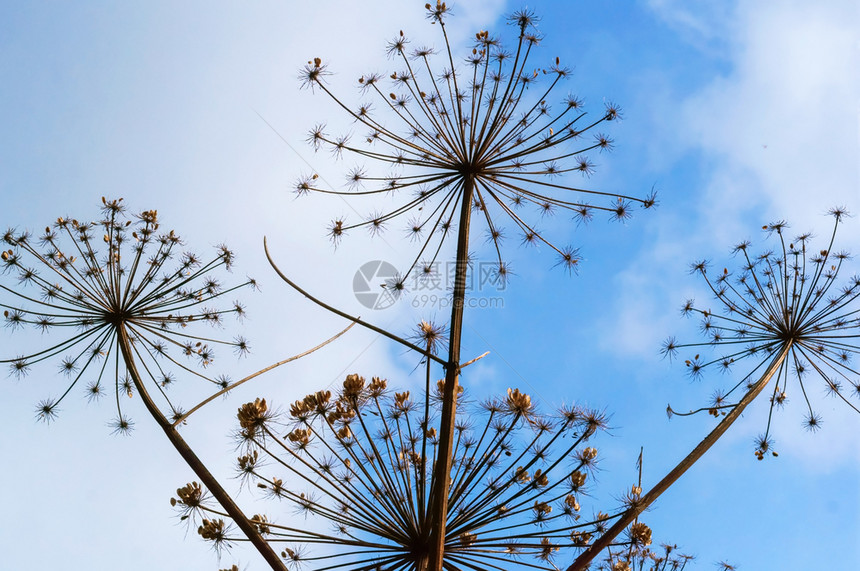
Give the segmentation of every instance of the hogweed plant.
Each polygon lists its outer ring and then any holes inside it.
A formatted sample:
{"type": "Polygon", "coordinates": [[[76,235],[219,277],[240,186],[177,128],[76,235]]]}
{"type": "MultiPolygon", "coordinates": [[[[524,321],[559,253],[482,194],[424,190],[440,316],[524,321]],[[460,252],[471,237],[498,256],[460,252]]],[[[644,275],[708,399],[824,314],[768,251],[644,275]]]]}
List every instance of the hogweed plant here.
{"type": "Polygon", "coordinates": [[[856,412],[860,412],[860,370],[853,360],[860,352],[860,276],[854,275],[841,281],[839,275],[850,255],[847,251],[834,250],[837,228],[849,214],[843,207],[828,211],[834,220],[833,228],[823,247],[813,248],[811,232],[787,239],[788,225],[783,221],[767,224],[761,228],[774,243],[772,248],[755,254],[749,241],[734,246],[733,253],[740,262],[740,268],[731,272],[727,267],[711,275],[708,261],[698,261],[691,265],[691,273],[702,277],[717,306],[701,305],[690,299],[683,305],[683,315],[699,317],[701,331],[706,338],[703,342],[681,343],[671,336],[662,346],[663,355],[672,359],[680,350],[697,353],[684,360],[689,375],[698,380],[706,370],[716,369],[725,375],[736,367],[746,366],[740,380],[727,390],[718,390],[709,405],[687,413],[678,413],[669,407],[666,412],[683,416],[706,412],[721,420],[708,436],[652,489],[643,496],[641,503],[616,522],[610,530],[577,560],[577,564],[586,562],[599,553],[606,538],[618,533],[697,461],[729,428],[773,380],[769,395],[769,411],[765,431],[756,440],[755,454],[759,461],[769,454],[776,456],[771,431],[772,413],[785,405],[790,394],[799,394],[807,411],[802,422],[811,431],[817,431],[823,422],[810,401],[809,380],[820,380],[828,394],[844,403],[856,412]],[[703,357],[704,350],[719,350],[715,357],[703,357]]]}
{"type": "MultiPolygon", "coordinates": [[[[281,556],[295,569],[427,570],[431,551],[432,514],[429,509],[434,464],[438,459],[438,415],[444,381],[439,381],[430,395],[413,401],[409,391],[393,392],[384,379],[348,375],[337,395],[328,390],[319,391],[293,403],[288,412],[272,409],[264,398],[244,405],[238,411],[238,437],[243,451],[236,466],[240,478],[287,505],[278,511],[314,516],[301,525],[258,514],[253,519],[270,543],[281,545],[281,556]]],[[[580,505],[588,499],[587,486],[597,460],[597,450],[588,443],[605,425],[604,414],[570,405],[550,415],[539,414],[529,396],[511,388],[505,397],[476,404],[461,404],[469,420],[457,423],[443,563],[445,569],[494,569],[523,568],[556,570],[555,560],[568,558],[590,543],[617,515],[587,512],[580,505]]],[[[218,545],[241,539],[209,530],[229,530],[222,513],[199,500],[204,493],[193,483],[180,490],[173,502],[184,516],[194,515],[203,522],[201,535],[218,545]]],[[[623,545],[639,554],[651,543],[651,530],[643,523],[635,523],[623,545]]],[[[638,489],[634,486],[622,511],[638,500],[638,489]]]]}
{"type": "Polygon", "coordinates": [[[813,391],[806,389],[810,380],[821,380],[828,395],[838,399],[856,412],[860,412],[860,382],[854,358],[860,351],[860,307],[855,303],[860,294],[860,276],[853,275],[842,283],[838,278],[843,265],[850,257],[849,252],[833,250],[837,229],[847,212],[842,208],[830,210],[835,224],[823,249],[812,248],[812,234],[801,234],[787,241],[788,226],[782,221],[763,226],[763,231],[777,238],[776,249],[753,254],[747,241],[734,246],[733,254],[744,262],[740,271],[732,272],[725,268],[714,278],[708,275],[708,264],[704,261],[693,264],[692,271],[703,279],[721,307],[721,313],[699,308],[693,299],[684,304],[683,315],[699,317],[701,330],[708,339],[703,343],[678,344],[673,337],[664,344],[663,353],[672,358],[680,349],[690,352],[701,347],[718,347],[724,351],[717,358],[703,359],[700,353],[685,361],[689,373],[694,379],[715,368],[727,373],[739,363],[752,361],[754,366],[729,390],[717,390],[709,407],[683,414],[670,410],[673,414],[688,415],[705,410],[715,417],[738,405],[731,400],[756,388],[767,358],[775,359],[768,418],[764,432],[757,440],[756,455],[760,460],[772,450],[771,423],[773,413],[784,406],[790,394],[800,396],[806,410],[803,422],[808,431],[818,431],[823,421],[810,400],[813,391]]]}
{"type": "MultiPolygon", "coordinates": [[[[651,208],[656,200],[587,189],[572,179],[593,173],[592,153],[611,149],[612,141],[597,129],[619,118],[619,109],[610,103],[594,118],[586,114],[578,97],[557,95],[570,73],[557,59],[537,69],[531,61],[541,39],[533,13],[519,10],[508,19],[516,37],[509,51],[488,31],[479,31],[465,58],[455,57],[446,29],[447,5],[426,4],[428,18],[441,34],[441,48],[414,47],[401,31],[386,48],[397,68],[389,74],[366,73],[357,79],[364,102],[353,106],[330,88],[328,67],[316,57],[302,70],[302,86],[326,94],[363,133],[360,137],[332,136],[319,124],[308,135],[313,148],[356,159],[344,189],[330,188],[316,172],[298,180],[295,192],[389,199],[396,204],[357,220],[333,219],[328,232],[335,244],[362,227],[374,236],[401,222],[418,249],[407,268],[385,287],[402,292],[408,276],[432,274],[448,240],[456,243],[450,320],[444,329],[423,321],[413,337],[403,338],[310,296],[278,268],[264,243],[273,270],[289,285],[325,309],[411,349],[425,375],[421,396],[390,390],[385,380],[349,375],[339,391],[319,390],[279,412],[261,398],[238,409],[239,475],[243,483],[313,519],[304,524],[259,513],[248,519],[177,431],[193,412],[238,385],[292,358],[235,382],[209,374],[216,349],[246,354],[248,341],[198,334],[197,324],[219,325],[226,316],[243,316],[244,307],[229,298],[253,279],[225,288],[214,273],[233,264],[233,252],[221,246],[209,262],[185,251],[177,234],[160,231],[155,210],[129,217],[121,200],[103,200],[103,218],[93,223],[60,218],[39,237],[9,229],[4,236],[2,307],[7,328],[66,333],[47,348],[2,359],[14,377],[25,377],[36,365],[56,361],[67,384],[59,396],[39,403],[37,417],[49,422],[77,386],[91,399],[112,391],[116,407],[115,430],[126,434],[133,426],[121,403],[136,395],[201,481],[180,487],[171,502],[199,534],[218,548],[250,540],[273,570],[293,568],[439,571],[526,568],[554,570],[575,556],[567,571],[585,571],[599,557],[599,568],[620,571],[684,569],[690,559],[671,547],[651,548],[651,529],[638,519],[641,513],[711,447],[772,380],[771,413],[798,390],[809,409],[804,423],[813,430],[821,424],[805,385],[810,375],[823,379],[828,391],[857,411],[858,375],[852,360],[858,350],[860,277],[841,287],[836,279],[848,255],[833,251],[836,228],[847,213],[834,209],[835,226],[826,249],[812,250],[808,234],[786,243],[784,222],[765,226],[779,247],[756,257],[746,242],[735,249],[743,259],[741,270],[710,275],[707,262],[694,265],[719,303],[717,311],[688,302],[684,312],[700,316],[706,342],[682,344],[670,339],[663,348],[667,356],[708,346],[725,350],[715,359],[687,358],[688,371],[697,377],[710,367],[727,371],[740,362],[753,363],[741,380],[702,409],[721,419],[717,427],[651,490],[643,494],[641,478],[609,513],[581,510],[598,451],[589,442],[605,424],[601,413],[567,406],[552,414],[539,414],[528,396],[512,388],[504,398],[468,403],[461,382],[461,344],[474,215],[495,255],[495,279],[505,281],[513,271],[502,255],[503,240],[513,231],[524,245],[542,245],[555,253],[557,265],[573,273],[581,263],[577,248],[559,243],[540,227],[551,214],[563,214],[579,225],[601,212],[616,220],[627,220],[634,205],[651,208]],[[208,386],[208,396],[186,411],[169,394],[179,372],[208,386]]],[[[770,418],[756,449],[759,459],[772,450],[770,418]]]]}
{"type": "Polygon", "coordinates": [[[238,290],[256,285],[250,278],[234,286],[223,286],[216,271],[231,268],[235,254],[223,245],[209,261],[183,249],[181,238],[172,231],[161,231],[155,209],[129,216],[122,199],[102,200],[102,218],[93,222],[60,217],[39,236],[10,229],[3,235],[2,270],[7,283],[0,285],[5,326],[13,331],[31,329],[60,338],[54,344],[30,354],[1,359],[14,377],[23,378],[36,366],[55,362],[67,384],[58,397],[45,399],[37,405],[36,417],[47,422],[55,418],[63,402],[77,389],[91,400],[112,393],[117,415],[111,423],[116,433],[129,433],[134,424],[123,409],[123,401],[137,395],[180,454],[223,507],[245,529],[262,555],[282,568],[278,557],[245,520],[241,511],[179,434],[177,424],[188,415],[168,394],[179,374],[198,380],[214,392],[231,387],[227,377],[208,374],[217,347],[242,355],[248,351],[248,342],[240,336],[228,341],[197,333],[197,324],[219,325],[228,316],[243,317],[244,305],[229,298],[238,290]]]}
{"type": "MultiPolygon", "coordinates": [[[[661,544],[659,549],[640,545],[636,545],[618,552],[609,548],[606,558],[596,566],[597,571],[683,571],[694,557],[677,551],[677,545],[661,544]]],[[[722,566],[723,571],[729,571],[735,568],[729,566],[722,566]]]]}
{"type": "Polygon", "coordinates": [[[389,74],[365,73],[356,80],[364,102],[353,105],[328,86],[329,69],[320,57],[311,59],[301,73],[302,86],[326,94],[363,132],[361,136],[331,135],[323,124],[314,127],[307,138],[316,150],[328,149],[337,157],[348,156],[359,161],[347,174],[348,189],[327,188],[318,172],[304,176],[294,185],[297,194],[320,193],[356,197],[391,196],[398,204],[356,221],[336,217],[328,231],[336,245],[352,230],[364,228],[374,235],[398,222],[418,244],[418,251],[409,267],[385,286],[401,292],[410,273],[430,274],[447,238],[456,236],[455,270],[449,327],[450,338],[443,397],[434,489],[430,491],[436,550],[430,569],[441,571],[441,556],[445,542],[446,502],[455,435],[455,398],[459,381],[461,335],[473,213],[478,217],[497,258],[495,278],[504,282],[512,272],[500,249],[510,226],[524,244],[542,244],[556,252],[558,265],[575,272],[581,260],[577,248],[551,241],[539,227],[540,220],[553,213],[565,213],[578,222],[588,221],[600,211],[619,221],[629,218],[634,203],[649,208],[655,204],[654,194],[641,198],[587,189],[569,179],[574,175],[586,178],[595,168],[588,152],[611,149],[612,141],[596,129],[619,118],[619,108],[610,104],[593,119],[583,111],[581,100],[571,95],[562,96],[557,103],[550,103],[571,71],[556,58],[547,66],[534,67],[532,56],[541,39],[533,12],[521,10],[507,19],[517,36],[511,50],[505,49],[500,38],[485,31],[476,32],[473,46],[463,58],[454,55],[445,25],[450,11],[444,1],[425,5],[428,19],[439,28],[443,47],[414,46],[402,31],[389,42],[386,52],[397,67],[389,74]],[[378,173],[368,169],[367,163],[385,170],[378,173]],[[535,211],[539,221],[531,220],[527,210],[535,211]]]}
{"type": "Polygon", "coordinates": [[[212,305],[237,290],[254,284],[250,281],[225,289],[214,274],[220,267],[231,268],[234,254],[222,245],[213,259],[205,262],[198,255],[183,250],[182,239],[172,231],[160,234],[155,210],[127,217],[122,200],[103,200],[103,219],[91,223],[60,217],[38,237],[11,229],[2,238],[8,250],[2,252],[3,273],[14,278],[18,286],[0,285],[4,292],[20,302],[15,305],[3,304],[5,326],[13,331],[28,328],[44,333],[66,332],[62,341],[35,354],[3,360],[15,377],[25,377],[35,364],[58,359],[60,372],[71,381],[59,397],[43,400],[37,409],[38,419],[50,422],[56,415],[63,400],[80,384],[88,399],[99,399],[113,388],[117,415],[113,423],[122,431],[130,430],[130,421],[123,412],[121,396],[134,396],[134,380],[124,374],[121,345],[125,335],[154,395],[162,399],[168,416],[176,419],[184,413],[170,398],[169,389],[176,381],[173,370],[184,370],[216,389],[227,385],[226,379],[205,374],[215,357],[215,347],[226,347],[242,356],[249,350],[246,339],[239,337],[230,341],[200,337],[190,333],[187,326],[199,322],[217,325],[228,315],[242,317],[245,308],[237,300],[224,309],[212,305]]]}
{"type": "Polygon", "coordinates": [[[523,10],[507,19],[518,32],[515,49],[507,51],[499,38],[486,31],[477,32],[472,50],[462,61],[453,55],[445,25],[448,9],[444,3],[426,7],[433,24],[438,23],[445,44],[441,52],[428,46],[413,48],[402,30],[387,46],[388,56],[400,67],[387,76],[369,72],[358,78],[358,90],[367,101],[351,106],[327,85],[328,67],[319,57],[308,62],[301,75],[303,86],[326,93],[365,132],[365,137],[332,136],[322,124],[313,127],[307,139],[315,150],[328,150],[338,158],[348,157],[390,170],[377,176],[360,164],[348,170],[345,190],[327,188],[317,173],[299,178],[294,187],[299,196],[313,192],[349,196],[391,195],[399,203],[386,212],[374,212],[358,222],[337,217],[328,228],[331,239],[337,244],[352,230],[366,228],[373,235],[385,232],[396,220],[421,248],[394,288],[401,286],[412,271],[427,272],[449,236],[466,236],[473,211],[480,219],[497,260],[496,276],[504,281],[510,272],[502,254],[502,245],[509,232],[504,223],[512,225],[515,236],[525,244],[544,244],[555,252],[560,264],[573,271],[579,262],[575,248],[550,241],[523,209],[531,209],[540,218],[565,212],[578,222],[589,222],[599,211],[621,220],[631,217],[631,204],[653,207],[654,197],[640,198],[586,189],[568,179],[575,173],[584,179],[595,171],[588,152],[612,149],[612,140],[595,129],[620,117],[618,106],[607,104],[601,114],[592,119],[584,110],[582,100],[568,93],[553,107],[548,101],[572,72],[557,59],[546,68],[531,68],[530,55],[541,39],[533,12],[523,10]]]}

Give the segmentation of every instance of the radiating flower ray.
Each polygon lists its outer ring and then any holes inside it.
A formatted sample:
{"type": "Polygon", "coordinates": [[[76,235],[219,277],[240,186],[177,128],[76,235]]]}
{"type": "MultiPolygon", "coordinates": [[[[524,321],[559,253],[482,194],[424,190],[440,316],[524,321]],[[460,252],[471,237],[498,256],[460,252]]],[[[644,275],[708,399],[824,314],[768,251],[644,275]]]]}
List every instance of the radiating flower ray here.
{"type": "Polygon", "coordinates": [[[814,392],[808,388],[811,377],[822,380],[827,394],[840,400],[856,412],[860,411],[860,372],[855,361],[860,349],[860,275],[840,280],[839,275],[850,256],[847,252],[834,250],[837,229],[847,214],[843,208],[831,209],[834,226],[823,248],[812,248],[812,234],[801,234],[788,241],[786,223],[781,221],[764,226],[763,230],[776,240],[775,248],[757,255],[752,253],[750,242],[743,242],[734,248],[734,253],[741,261],[741,268],[733,273],[727,267],[712,278],[706,262],[693,263],[692,272],[701,276],[721,307],[721,311],[702,309],[691,300],[684,305],[683,314],[698,316],[706,342],[681,344],[671,338],[664,344],[663,353],[671,357],[680,350],[702,350],[706,347],[724,348],[716,357],[704,358],[699,354],[685,360],[690,376],[698,379],[706,369],[718,369],[728,374],[739,362],[752,362],[752,366],[738,382],[725,391],[718,391],[709,406],[698,410],[718,416],[756,383],[768,360],[781,352],[786,353],[778,367],[770,394],[770,409],[765,430],[759,438],[756,453],[759,459],[772,450],[771,425],[773,412],[795,395],[802,399],[806,412],[803,423],[810,431],[819,429],[823,421],[813,404],[814,392]]]}
{"type": "Polygon", "coordinates": [[[408,231],[424,245],[402,277],[406,279],[422,260],[435,261],[466,199],[480,213],[499,264],[500,273],[505,273],[501,244],[506,219],[528,240],[547,244],[570,269],[569,247],[557,245],[513,210],[528,205],[542,215],[568,211],[577,221],[587,221],[600,210],[619,220],[629,217],[632,203],[648,208],[655,204],[654,194],[642,198],[587,189],[569,180],[570,174],[589,176],[595,168],[587,153],[611,149],[613,141],[595,129],[620,117],[618,107],[609,103],[600,115],[589,119],[579,98],[571,95],[563,96],[555,109],[548,102],[571,73],[557,58],[548,67],[530,68],[533,49],[541,43],[532,11],[516,11],[508,20],[516,32],[515,49],[507,52],[500,39],[485,31],[477,32],[472,50],[462,59],[453,54],[445,24],[449,10],[443,2],[425,6],[430,20],[439,26],[444,47],[440,50],[426,47],[411,48],[409,38],[401,31],[387,46],[388,57],[400,68],[388,74],[368,73],[358,77],[358,89],[366,101],[354,106],[332,90],[326,79],[331,73],[319,57],[309,61],[299,76],[303,86],[326,93],[360,128],[368,129],[364,136],[334,136],[321,123],[311,128],[307,140],[317,150],[328,149],[336,158],[347,156],[390,169],[385,175],[370,175],[362,163],[348,170],[345,190],[327,188],[317,174],[300,177],[294,188],[299,195],[311,192],[353,196],[391,195],[400,204],[382,213],[377,211],[361,221],[333,220],[328,235],[337,243],[351,230],[366,226],[375,235],[396,220],[409,220],[408,231]]]}
{"type": "Polygon", "coordinates": [[[3,274],[19,283],[0,283],[5,323],[11,329],[31,328],[46,334],[62,333],[61,340],[31,354],[2,359],[14,376],[25,376],[36,364],[59,359],[59,371],[69,381],[59,397],[43,400],[36,411],[40,419],[51,420],[70,391],[86,382],[88,397],[101,396],[107,386],[114,386],[118,421],[126,419],[119,396],[133,396],[134,390],[117,344],[119,327],[125,328],[138,366],[173,416],[182,412],[169,396],[166,388],[176,380],[172,371],[182,371],[217,388],[224,384],[224,378],[211,376],[206,372],[215,357],[214,347],[227,347],[241,354],[248,351],[247,341],[240,337],[230,340],[193,333],[191,325],[200,321],[217,327],[226,316],[243,316],[244,308],[238,301],[216,306],[238,290],[254,284],[252,279],[227,288],[213,274],[220,268],[230,269],[235,254],[221,245],[212,259],[204,261],[195,254],[183,251],[181,239],[173,231],[160,233],[156,210],[129,216],[121,200],[103,200],[101,220],[86,222],[60,217],[36,239],[29,233],[9,229],[2,238],[8,249],[2,252],[3,274]]]}
{"type": "MultiPolygon", "coordinates": [[[[366,379],[349,374],[337,395],[321,390],[291,404],[288,412],[275,410],[263,398],[241,406],[238,415],[240,428],[237,435],[242,451],[238,461],[238,477],[292,508],[273,507],[267,515],[254,517],[266,522],[266,541],[283,545],[281,556],[288,566],[318,570],[425,569],[431,550],[432,513],[429,507],[438,441],[437,428],[443,380],[436,385],[429,396],[414,402],[409,392],[392,392],[383,378],[366,379]],[[283,524],[269,516],[276,511],[311,516],[306,525],[298,526],[287,517],[283,524]]],[[[586,501],[586,483],[596,464],[597,450],[587,442],[606,425],[602,413],[568,406],[552,415],[540,415],[527,395],[511,388],[504,399],[491,399],[479,405],[460,404],[468,421],[458,424],[449,504],[444,561],[445,569],[558,569],[553,561],[583,550],[617,515],[583,516],[580,501],[586,501]]],[[[203,518],[226,517],[216,510],[182,498],[172,500],[186,520],[191,510],[203,518]]],[[[650,529],[640,523],[630,539],[616,545],[650,544],[650,529]]],[[[438,341],[437,331],[426,323],[418,330],[438,341]]],[[[635,487],[629,501],[635,502],[639,492],[635,487]]]]}

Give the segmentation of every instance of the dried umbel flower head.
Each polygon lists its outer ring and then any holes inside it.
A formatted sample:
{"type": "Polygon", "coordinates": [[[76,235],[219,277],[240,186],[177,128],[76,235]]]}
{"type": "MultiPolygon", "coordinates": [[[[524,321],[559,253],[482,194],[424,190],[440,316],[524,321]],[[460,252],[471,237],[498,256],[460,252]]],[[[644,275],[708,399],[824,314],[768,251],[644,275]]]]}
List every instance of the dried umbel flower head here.
{"type": "Polygon", "coordinates": [[[176,492],[177,496],[169,498],[171,506],[177,509],[180,515],[180,521],[188,520],[196,523],[197,517],[202,515],[213,508],[208,492],[197,482],[191,482],[177,489],[176,492]]]}
{"type": "Polygon", "coordinates": [[[525,417],[528,417],[532,409],[532,405],[530,396],[519,391],[519,389],[513,389],[509,388],[507,391],[507,398],[506,405],[509,410],[525,417]]]}
{"type": "MultiPolygon", "coordinates": [[[[683,571],[695,557],[677,552],[677,546],[664,544],[658,549],[653,549],[637,543],[633,543],[620,549],[614,548],[608,549],[605,560],[596,567],[597,571],[683,571]]],[[[645,524],[632,524],[631,528],[635,526],[645,524]]]]}
{"type": "Polygon", "coordinates": [[[641,546],[646,546],[650,545],[652,541],[651,539],[652,531],[647,525],[641,522],[637,522],[632,524],[628,530],[628,534],[633,544],[641,546]]]}
{"type": "Polygon", "coordinates": [[[203,539],[211,542],[214,549],[218,552],[224,549],[229,549],[231,544],[228,538],[230,531],[228,526],[223,519],[213,520],[203,519],[202,524],[198,527],[197,532],[203,539]]]}
{"type": "Polygon", "coordinates": [[[429,321],[423,320],[417,325],[415,333],[412,338],[415,342],[427,348],[430,353],[436,354],[440,348],[444,348],[447,344],[446,332],[444,327],[437,325],[429,321]]]}
{"type": "Polygon", "coordinates": [[[143,389],[161,396],[168,407],[168,416],[181,417],[181,411],[168,396],[167,389],[175,380],[172,370],[185,371],[219,389],[228,384],[224,377],[211,377],[204,372],[212,364],[217,346],[225,346],[242,355],[249,347],[243,337],[227,341],[197,334],[194,326],[200,323],[218,326],[227,315],[242,317],[245,307],[228,299],[238,289],[253,285],[253,280],[227,287],[215,276],[219,268],[231,269],[235,255],[223,245],[209,261],[185,250],[179,236],[172,231],[161,231],[155,209],[129,216],[121,199],[102,199],[102,219],[89,222],[60,217],[39,236],[10,229],[3,235],[2,272],[5,283],[0,283],[0,305],[7,328],[15,331],[27,328],[61,337],[52,345],[29,354],[0,359],[15,377],[23,377],[37,364],[58,361],[60,374],[69,382],[60,396],[42,401],[37,408],[38,419],[52,420],[62,402],[76,386],[83,389],[88,399],[98,398],[112,389],[116,396],[117,417],[113,424],[116,432],[127,432],[133,424],[121,411],[122,397],[130,397],[143,389]],[[136,375],[127,374],[132,360],[136,368],[136,375]],[[149,388],[136,385],[145,378],[149,388]]]}
{"type": "Polygon", "coordinates": [[[775,454],[770,436],[772,412],[782,407],[790,396],[801,399],[806,410],[804,425],[813,432],[822,425],[821,416],[814,408],[811,398],[817,392],[808,387],[810,380],[819,379],[828,394],[860,413],[860,383],[854,359],[860,351],[860,304],[860,275],[841,280],[839,275],[849,257],[847,252],[834,250],[837,227],[848,215],[843,208],[829,211],[834,220],[833,230],[823,246],[812,247],[812,234],[802,234],[788,240],[786,223],[782,221],[766,225],[762,228],[775,243],[773,249],[755,255],[748,241],[734,247],[734,253],[741,261],[741,268],[732,272],[726,267],[712,276],[705,261],[694,263],[691,271],[704,280],[718,304],[717,310],[702,308],[691,300],[684,305],[683,314],[699,316],[701,330],[707,338],[706,342],[681,344],[671,338],[663,344],[663,353],[671,358],[681,349],[698,353],[685,360],[689,375],[698,379],[707,368],[727,372],[740,363],[750,363],[740,381],[728,390],[717,392],[711,405],[693,412],[706,411],[715,416],[724,415],[753,393],[757,394],[771,378],[775,379],[770,392],[770,410],[765,431],[757,440],[756,456],[761,459],[767,454],[775,454]],[[717,357],[705,358],[698,352],[704,347],[722,349],[717,357]]]}
{"type": "Polygon", "coordinates": [[[253,403],[246,403],[239,408],[238,417],[241,430],[241,434],[244,439],[251,439],[257,436],[263,428],[265,424],[273,417],[273,413],[269,411],[266,400],[257,398],[253,403]]]}
{"type": "MultiPolygon", "coordinates": [[[[328,393],[314,393],[297,402],[285,432],[265,421],[245,444],[270,462],[241,466],[268,496],[285,502],[301,513],[314,517],[300,527],[286,517],[280,522],[270,517],[265,520],[267,538],[287,544],[281,555],[287,564],[310,569],[405,569],[422,568],[429,555],[428,539],[432,525],[429,504],[438,445],[435,438],[439,407],[412,406],[410,392],[391,391],[381,378],[370,381],[351,373],[335,398],[326,396],[324,407],[306,406],[328,393]]],[[[478,408],[461,403],[470,425],[458,424],[450,491],[444,560],[447,568],[498,569],[507,561],[537,569],[557,569],[552,561],[583,548],[605,525],[605,514],[592,521],[582,516],[580,502],[586,500],[585,474],[592,470],[598,452],[585,444],[603,422],[601,414],[570,406],[555,415],[540,415],[527,395],[513,388],[504,399],[488,401],[478,408]]],[[[243,430],[248,423],[243,410],[260,408],[259,401],[242,406],[239,417],[243,430]]],[[[647,533],[643,527],[631,541],[645,542],[647,533]]]]}
{"type": "Polygon", "coordinates": [[[329,226],[329,235],[336,245],[353,229],[365,228],[375,236],[396,222],[402,223],[408,236],[422,245],[403,281],[422,260],[436,261],[445,240],[455,227],[468,234],[472,213],[479,217],[497,258],[497,277],[505,280],[510,271],[500,252],[509,224],[524,244],[543,244],[555,251],[560,265],[573,272],[581,260],[575,247],[554,244],[539,228],[539,221],[552,214],[565,212],[581,223],[602,211],[615,220],[628,219],[633,203],[648,208],[656,203],[653,195],[642,198],[584,189],[579,181],[594,172],[590,152],[610,150],[613,141],[596,129],[619,118],[619,107],[609,103],[595,118],[587,116],[580,99],[572,95],[558,97],[558,90],[572,72],[557,57],[536,68],[531,58],[541,39],[533,12],[519,11],[508,19],[516,37],[509,52],[498,37],[487,31],[476,32],[472,48],[462,57],[453,54],[445,24],[450,10],[442,2],[425,8],[442,37],[443,48],[414,47],[402,31],[389,42],[386,52],[398,68],[386,74],[367,73],[358,77],[357,88],[365,100],[354,105],[334,92],[325,79],[331,74],[321,57],[310,59],[299,75],[303,86],[327,94],[363,133],[356,137],[331,135],[323,123],[311,128],[307,141],[317,150],[329,150],[336,158],[349,157],[359,161],[347,174],[345,191],[328,187],[318,173],[301,177],[294,186],[300,196],[311,192],[366,197],[391,194],[398,204],[382,212],[374,210],[363,220],[334,219],[329,226]]]}

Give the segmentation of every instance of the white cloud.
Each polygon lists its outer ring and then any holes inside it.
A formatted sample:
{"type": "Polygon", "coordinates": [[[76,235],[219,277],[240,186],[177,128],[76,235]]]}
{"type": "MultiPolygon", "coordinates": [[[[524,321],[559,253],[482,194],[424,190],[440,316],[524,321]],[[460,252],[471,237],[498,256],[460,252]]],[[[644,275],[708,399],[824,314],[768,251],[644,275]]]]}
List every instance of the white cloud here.
{"type": "Polygon", "coordinates": [[[687,145],[703,150],[712,157],[712,176],[702,209],[716,217],[745,211],[750,202],[766,201],[768,215],[787,218],[796,226],[821,227],[821,218],[816,216],[832,206],[841,204],[860,209],[860,144],[858,118],[860,98],[860,51],[858,47],[858,10],[855,2],[802,3],[798,2],[743,3],[735,13],[737,19],[730,31],[730,70],[684,101],[679,127],[687,145]]]}
{"type": "Polygon", "coordinates": [[[698,48],[714,51],[725,47],[727,31],[731,28],[733,4],[720,0],[708,0],[691,3],[684,0],[648,0],[647,4],[663,21],[667,25],[689,42],[698,48]]]}

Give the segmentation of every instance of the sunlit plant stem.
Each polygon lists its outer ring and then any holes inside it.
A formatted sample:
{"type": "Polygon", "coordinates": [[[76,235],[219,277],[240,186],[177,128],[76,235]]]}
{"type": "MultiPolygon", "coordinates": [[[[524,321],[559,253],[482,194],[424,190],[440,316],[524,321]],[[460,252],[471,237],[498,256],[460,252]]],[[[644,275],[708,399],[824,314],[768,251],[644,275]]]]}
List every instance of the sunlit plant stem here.
{"type": "Polygon", "coordinates": [[[162,413],[150,397],[137,369],[128,334],[123,324],[119,323],[116,328],[118,336],[118,344],[129,375],[147,410],[164,432],[168,439],[186,463],[201,480],[206,487],[271,567],[274,571],[286,571],[286,567],[270,545],[266,542],[237,505],[182,437],[174,426],[162,413]]]}
{"type": "Polygon", "coordinates": [[[659,482],[643,496],[635,505],[630,507],[605,533],[599,536],[565,571],[582,571],[588,568],[590,562],[612,543],[634,520],[671,486],[714,445],[741,415],[749,404],[753,402],[783,365],[787,357],[791,354],[792,343],[790,339],[774,358],[759,380],[750,388],[746,394],[709,434],[659,482]]]}
{"type": "Polygon", "coordinates": [[[434,471],[434,480],[431,492],[431,518],[433,522],[431,542],[430,570],[441,571],[444,552],[448,502],[439,499],[449,497],[449,476],[453,459],[453,447],[460,362],[460,350],[465,300],[466,276],[468,269],[469,226],[474,182],[472,176],[465,176],[464,184],[455,267],[455,276],[450,327],[449,356],[446,372],[441,415],[438,457],[434,471]]]}

